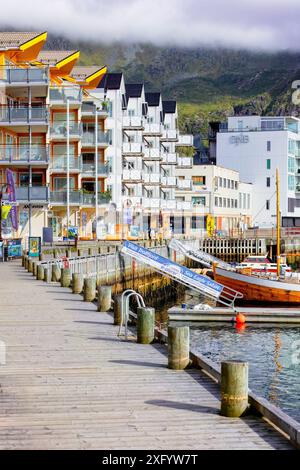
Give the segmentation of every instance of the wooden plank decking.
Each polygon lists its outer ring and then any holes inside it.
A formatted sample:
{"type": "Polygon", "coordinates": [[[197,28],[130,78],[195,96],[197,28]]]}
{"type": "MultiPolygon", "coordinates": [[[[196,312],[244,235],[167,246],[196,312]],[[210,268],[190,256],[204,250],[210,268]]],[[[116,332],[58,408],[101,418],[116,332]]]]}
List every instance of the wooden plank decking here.
{"type": "Polygon", "coordinates": [[[290,443],[263,420],[253,416],[242,419],[230,419],[219,416],[219,387],[199,370],[173,371],[166,368],[167,361],[165,346],[157,344],[152,346],[135,344],[134,340],[127,342],[117,339],[117,328],[112,325],[111,315],[96,312],[96,306],[83,302],[81,297],[56,284],[49,285],[41,281],[37,281],[21,267],[19,262],[0,263],[0,340],[6,343],[6,365],[0,365],[0,449],[223,449],[291,449],[290,443]]]}

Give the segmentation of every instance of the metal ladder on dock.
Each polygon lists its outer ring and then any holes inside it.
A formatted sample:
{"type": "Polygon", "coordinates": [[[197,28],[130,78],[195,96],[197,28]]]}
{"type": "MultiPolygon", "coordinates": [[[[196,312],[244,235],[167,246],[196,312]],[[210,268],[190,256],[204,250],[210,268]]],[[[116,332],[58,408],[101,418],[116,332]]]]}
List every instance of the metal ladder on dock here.
{"type": "Polygon", "coordinates": [[[139,307],[145,307],[145,303],[143,298],[140,294],[135,291],[131,289],[127,289],[122,293],[121,300],[121,320],[118,335],[119,337],[121,334],[122,328],[124,325],[125,333],[125,338],[127,341],[128,337],[128,330],[129,310],[130,300],[131,298],[135,298],[139,307]]]}

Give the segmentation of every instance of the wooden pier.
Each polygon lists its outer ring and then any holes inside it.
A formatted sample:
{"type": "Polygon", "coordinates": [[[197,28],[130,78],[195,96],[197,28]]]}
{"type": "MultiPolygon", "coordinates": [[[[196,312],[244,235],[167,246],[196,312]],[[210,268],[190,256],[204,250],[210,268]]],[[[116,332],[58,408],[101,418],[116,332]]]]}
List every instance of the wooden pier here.
{"type": "Polygon", "coordinates": [[[55,283],[48,284],[43,281],[38,281],[21,267],[19,261],[0,264],[0,339],[6,350],[6,364],[0,364],[0,449],[227,449],[292,449],[288,439],[261,417],[250,415],[243,418],[228,418],[220,416],[219,385],[197,368],[180,371],[167,369],[166,347],[159,343],[152,345],[137,344],[133,336],[127,342],[117,337],[118,327],[114,326],[111,314],[97,312],[97,305],[83,301],[81,296],[55,283]]]}

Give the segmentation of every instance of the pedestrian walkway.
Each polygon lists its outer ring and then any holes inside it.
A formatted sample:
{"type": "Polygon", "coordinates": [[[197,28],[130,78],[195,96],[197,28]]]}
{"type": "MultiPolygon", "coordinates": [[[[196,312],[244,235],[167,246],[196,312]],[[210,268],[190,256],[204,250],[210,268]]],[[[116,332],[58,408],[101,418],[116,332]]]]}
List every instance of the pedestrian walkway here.
{"type": "Polygon", "coordinates": [[[6,343],[6,365],[0,365],[0,449],[209,449],[291,449],[289,442],[262,419],[253,416],[242,419],[230,419],[219,416],[219,387],[198,370],[174,371],[167,369],[166,347],[162,345],[137,345],[134,339],[128,342],[118,339],[117,328],[113,324],[111,315],[97,312],[94,304],[83,302],[81,296],[72,294],[70,289],[37,281],[16,262],[0,263],[0,340],[6,343]]]}

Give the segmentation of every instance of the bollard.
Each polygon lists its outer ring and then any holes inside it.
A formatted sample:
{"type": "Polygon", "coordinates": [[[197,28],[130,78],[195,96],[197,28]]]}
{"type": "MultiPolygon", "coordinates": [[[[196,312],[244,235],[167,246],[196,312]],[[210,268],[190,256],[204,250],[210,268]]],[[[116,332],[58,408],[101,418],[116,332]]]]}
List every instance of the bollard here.
{"type": "Polygon", "coordinates": [[[84,281],[83,291],[84,297],[84,301],[90,302],[94,300],[96,296],[96,279],[93,277],[89,277],[91,278],[85,278],[84,281]]]}
{"type": "Polygon", "coordinates": [[[59,253],[57,249],[54,249],[53,252],[53,256],[54,258],[58,258],[59,257],[59,253]]]}
{"type": "Polygon", "coordinates": [[[111,298],[112,290],[111,286],[102,286],[98,285],[98,311],[103,312],[107,312],[111,307],[111,298]]]}
{"type": "Polygon", "coordinates": [[[115,295],[114,298],[114,324],[116,325],[120,325],[121,323],[121,302],[122,296],[120,295],[115,295]]]}
{"type": "Polygon", "coordinates": [[[44,278],[44,266],[40,264],[39,264],[37,268],[37,280],[43,280],[44,278]]]}
{"type": "Polygon", "coordinates": [[[29,258],[28,263],[28,272],[32,273],[33,271],[33,260],[29,258]]]}
{"type": "Polygon", "coordinates": [[[72,257],[72,253],[71,249],[67,249],[66,252],[66,256],[67,258],[71,258],[72,257]]]}
{"type": "Polygon", "coordinates": [[[155,318],[155,309],[150,307],[149,308],[143,307],[137,307],[137,342],[141,344],[150,344],[154,340],[155,318]]]}
{"type": "Polygon", "coordinates": [[[24,259],[24,267],[27,271],[28,267],[28,256],[26,255],[24,259]]]}
{"type": "Polygon", "coordinates": [[[61,286],[64,287],[70,287],[71,281],[71,272],[70,268],[62,268],[61,271],[61,286]]]}
{"type": "Polygon", "coordinates": [[[79,273],[73,273],[72,278],[72,292],[75,294],[79,294],[82,292],[83,288],[83,275],[79,273]]]}
{"type": "Polygon", "coordinates": [[[51,278],[52,282],[60,282],[61,276],[61,271],[58,265],[54,264],[53,266],[52,264],[52,274],[51,278]]]}
{"type": "Polygon", "coordinates": [[[51,270],[47,265],[44,269],[44,282],[49,283],[51,282],[51,270]]]}
{"type": "Polygon", "coordinates": [[[43,261],[44,259],[44,254],[41,252],[40,251],[39,257],[39,261],[43,261]]]}
{"type": "Polygon", "coordinates": [[[228,417],[241,417],[248,408],[248,363],[241,361],[225,361],[221,363],[221,415],[228,417]]]}
{"type": "Polygon", "coordinates": [[[33,267],[32,272],[34,277],[35,276],[36,278],[37,274],[37,261],[33,261],[33,267]]]}
{"type": "Polygon", "coordinates": [[[26,266],[25,265],[25,255],[23,251],[22,256],[22,267],[26,266]]]}
{"type": "Polygon", "coordinates": [[[82,249],[78,249],[78,255],[79,257],[83,256],[83,250],[82,249]]]}
{"type": "Polygon", "coordinates": [[[93,249],[92,248],[88,248],[88,255],[91,256],[93,255],[93,249]]]}
{"type": "Polygon", "coordinates": [[[174,327],[170,326],[168,328],[168,367],[171,369],[181,370],[186,368],[190,361],[189,356],[189,326],[174,327]]]}

